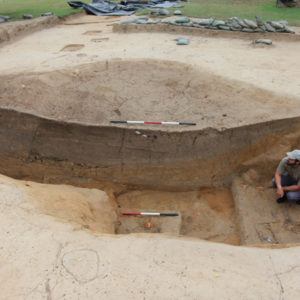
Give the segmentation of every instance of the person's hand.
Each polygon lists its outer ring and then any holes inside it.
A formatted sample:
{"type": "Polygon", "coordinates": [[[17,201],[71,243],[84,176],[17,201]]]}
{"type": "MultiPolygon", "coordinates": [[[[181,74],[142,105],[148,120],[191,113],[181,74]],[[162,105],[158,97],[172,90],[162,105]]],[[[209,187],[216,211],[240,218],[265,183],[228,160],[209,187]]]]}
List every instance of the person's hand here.
{"type": "Polygon", "coordinates": [[[284,196],[284,192],[282,187],[278,187],[276,191],[279,196],[282,197],[284,196]]]}

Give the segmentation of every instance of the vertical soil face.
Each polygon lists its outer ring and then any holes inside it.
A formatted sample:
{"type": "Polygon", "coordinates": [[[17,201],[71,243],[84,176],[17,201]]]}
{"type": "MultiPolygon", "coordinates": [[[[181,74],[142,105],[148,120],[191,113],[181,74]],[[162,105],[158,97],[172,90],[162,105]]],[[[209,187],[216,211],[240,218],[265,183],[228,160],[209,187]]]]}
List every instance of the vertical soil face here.
{"type": "Polygon", "coordinates": [[[185,64],[166,61],[143,60],[131,61],[114,60],[79,66],[75,68],[45,73],[20,74],[0,77],[0,126],[0,171],[10,176],[20,178],[33,178],[40,181],[56,183],[61,182],[74,182],[84,186],[106,181],[124,184],[144,186],[152,189],[185,190],[194,190],[201,186],[230,184],[233,174],[239,171],[239,166],[245,161],[264,152],[277,142],[277,138],[300,127],[300,121],[294,109],[297,104],[297,99],[280,97],[268,91],[243,83],[221,77],[185,64]],[[196,122],[197,126],[137,126],[133,125],[111,126],[109,121],[114,119],[136,120],[196,122]],[[287,115],[291,118],[288,121],[281,119],[287,115]]]}
{"type": "MultiPolygon", "coordinates": [[[[50,199],[37,204],[40,210],[78,224],[84,228],[95,228],[101,232],[118,233],[163,233],[193,237],[233,244],[240,244],[235,217],[234,201],[230,189],[233,178],[252,168],[247,163],[273,149],[290,150],[291,145],[299,146],[300,119],[295,110],[297,99],[282,99],[270,92],[194,69],[186,64],[150,61],[106,62],[53,72],[0,77],[1,104],[0,109],[0,172],[15,178],[30,179],[46,183],[63,183],[106,190],[111,197],[104,200],[111,220],[105,220],[97,213],[102,204],[93,200],[95,195],[88,202],[76,195],[77,203],[72,209],[72,200],[58,194],[53,204],[50,199]],[[113,119],[164,121],[190,121],[198,123],[193,127],[171,127],[132,125],[113,126],[108,122],[113,119]],[[122,210],[131,210],[161,212],[178,212],[178,217],[126,217],[121,215],[122,210]],[[229,189],[202,189],[204,188],[225,186],[229,189]],[[63,209],[64,204],[71,209],[63,209]]],[[[261,173],[271,177],[275,166],[275,159],[268,164],[266,168],[262,168],[264,160],[259,159],[261,173]]],[[[239,205],[239,218],[246,212],[239,205]]]]}
{"type": "Polygon", "coordinates": [[[212,129],[197,130],[180,132],[167,132],[151,130],[142,130],[147,137],[137,134],[137,130],[117,127],[91,126],[85,124],[71,123],[47,119],[6,109],[0,109],[0,172],[12,177],[22,179],[33,179],[37,181],[53,183],[68,183],[88,187],[100,187],[106,182],[147,187],[153,189],[180,191],[196,190],[202,186],[230,185],[233,176],[242,171],[244,162],[277,147],[287,133],[297,133],[300,129],[300,122],[298,118],[268,122],[220,131],[212,129]]]}

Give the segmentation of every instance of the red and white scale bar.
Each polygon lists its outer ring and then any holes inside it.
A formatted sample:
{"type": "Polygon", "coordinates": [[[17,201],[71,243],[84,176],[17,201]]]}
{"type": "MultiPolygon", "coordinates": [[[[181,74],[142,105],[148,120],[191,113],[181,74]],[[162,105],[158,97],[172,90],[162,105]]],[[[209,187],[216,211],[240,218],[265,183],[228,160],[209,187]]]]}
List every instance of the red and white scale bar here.
{"type": "Polygon", "coordinates": [[[122,215],[134,215],[151,216],[178,216],[178,213],[166,213],[150,212],[122,212],[122,215]]]}
{"type": "Polygon", "coordinates": [[[158,121],[160,122],[152,121],[139,121],[121,120],[110,120],[110,123],[127,124],[153,124],[170,125],[196,125],[196,123],[190,122],[170,122],[158,121]]]}

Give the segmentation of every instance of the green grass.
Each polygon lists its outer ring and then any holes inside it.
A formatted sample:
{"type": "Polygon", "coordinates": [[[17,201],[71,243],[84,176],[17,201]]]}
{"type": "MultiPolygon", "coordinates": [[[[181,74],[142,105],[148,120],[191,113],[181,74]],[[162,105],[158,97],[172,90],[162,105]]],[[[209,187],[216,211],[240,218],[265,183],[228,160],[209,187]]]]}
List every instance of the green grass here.
{"type": "MultiPolygon", "coordinates": [[[[82,10],[76,10],[72,8],[68,5],[67,0],[0,0],[0,15],[7,15],[14,19],[22,19],[22,14],[30,14],[35,17],[39,17],[42,13],[49,12],[53,12],[56,16],[61,17],[74,13],[81,11],[82,10]]],[[[83,1],[88,3],[92,1],[90,1],[83,1]]]]}
{"type": "Polygon", "coordinates": [[[256,15],[261,17],[264,21],[269,20],[287,20],[289,23],[289,25],[296,25],[300,26],[300,8],[276,8],[276,0],[258,0],[254,1],[246,0],[191,0],[189,4],[186,4],[184,8],[181,9],[184,15],[195,17],[209,17],[213,16],[219,19],[226,19],[235,16],[254,20],[256,15]]]}
{"type": "MultiPolygon", "coordinates": [[[[300,8],[276,8],[276,0],[189,0],[189,3],[182,3],[186,6],[180,9],[184,15],[192,17],[198,17],[205,18],[213,16],[219,19],[226,19],[235,16],[254,20],[254,16],[256,15],[260,16],[263,20],[287,20],[291,26],[292,25],[300,26],[300,8]]],[[[0,0],[0,15],[8,15],[15,19],[21,19],[23,14],[31,14],[35,17],[39,17],[42,13],[50,11],[56,15],[62,17],[80,11],[72,9],[67,3],[67,0],[0,0]]],[[[83,0],[83,2],[89,3],[93,0],[83,0]]],[[[146,9],[138,13],[138,15],[145,13],[146,9]]],[[[169,9],[172,13],[175,9],[169,9]]],[[[120,0],[114,0],[118,2],[120,0]]]]}
{"type": "MultiPolygon", "coordinates": [[[[300,8],[276,8],[276,0],[205,0],[190,0],[188,4],[183,2],[184,8],[180,8],[184,16],[205,18],[214,17],[224,20],[234,16],[255,20],[255,15],[260,16],[264,21],[271,20],[288,20],[289,25],[300,26],[300,8]]],[[[142,10],[137,13],[139,15],[144,15],[148,13],[148,10],[142,10]]],[[[171,12],[178,9],[167,9],[171,12]]]]}

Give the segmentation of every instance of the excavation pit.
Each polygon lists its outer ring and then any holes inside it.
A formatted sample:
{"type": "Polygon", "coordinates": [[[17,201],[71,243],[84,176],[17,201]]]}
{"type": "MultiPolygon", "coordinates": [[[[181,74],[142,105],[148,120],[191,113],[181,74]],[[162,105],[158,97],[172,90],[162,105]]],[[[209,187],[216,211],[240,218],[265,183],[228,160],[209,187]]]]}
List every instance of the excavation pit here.
{"type": "Polygon", "coordinates": [[[231,193],[225,189],[203,189],[199,191],[187,192],[135,191],[123,194],[117,198],[119,215],[116,230],[116,234],[141,233],[163,233],[172,234],[176,236],[185,236],[198,238],[237,245],[239,241],[235,218],[234,203],[231,193]],[[122,215],[123,211],[136,212],[144,211],[149,212],[174,213],[178,213],[180,216],[134,216],[122,215]]]}
{"type": "MultiPolygon", "coordinates": [[[[196,191],[182,192],[175,192],[155,190],[131,190],[125,187],[106,186],[106,192],[96,189],[88,189],[78,188],[67,185],[52,185],[23,181],[15,181],[14,185],[20,185],[30,203],[42,214],[51,216],[62,222],[71,223],[75,230],[86,230],[99,234],[161,234],[174,237],[199,239],[235,245],[254,245],[281,246],[299,243],[299,224],[298,220],[299,208],[295,203],[288,203],[284,206],[278,206],[274,198],[274,189],[267,186],[267,182],[261,187],[257,188],[255,182],[247,180],[245,175],[234,180],[231,190],[227,188],[200,188],[196,191]],[[123,212],[130,213],[142,212],[151,213],[174,213],[178,216],[123,215],[123,212]]],[[[1,178],[2,185],[8,179],[1,178]]]]}
{"type": "MultiPolygon", "coordinates": [[[[299,143],[300,120],[294,108],[298,100],[287,96],[284,100],[272,92],[210,73],[185,64],[169,61],[141,60],[124,61],[117,59],[50,72],[1,76],[0,87],[1,98],[0,133],[0,173],[16,178],[54,184],[62,183],[105,191],[110,199],[105,202],[112,218],[103,223],[100,214],[101,205],[93,200],[92,204],[86,204],[88,214],[80,217],[80,208],[75,209],[79,217],[66,219],[88,229],[94,228],[98,232],[123,234],[134,233],[158,233],[197,238],[232,244],[295,243],[299,241],[296,217],[292,207],[285,210],[285,217],[275,206],[274,190],[254,191],[248,189],[246,195],[241,186],[255,187],[270,182],[277,164],[286,151],[299,143]],[[113,125],[108,121],[117,119],[134,120],[196,122],[196,126],[128,125],[113,125]],[[179,217],[144,217],[124,216],[120,213],[128,211],[177,212],[179,217]]],[[[51,215],[61,215],[56,209],[51,215]]],[[[44,214],[52,208],[48,204],[44,214]]]]}
{"type": "Polygon", "coordinates": [[[199,32],[178,26],[170,35],[168,25],[160,32],[112,33],[112,23],[129,17],[101,17],[81,14],[61,21],[59,25],[1,45],[0,116],[0,173],[11,176],[0,176],[1,264],[1,295],[3,299],[62,299],[66,297],[92,299],[100,293],[106,298],[155,299],[198,299],[203,293],[212,299],[271,298],[298,299],[300,291],[296,281],[299,276],[299,248],[279,249],[256,249],[244,246],[286,247],[299,242],[299,209],[294,203],[276,204],[276,196],[270,184],[276,166],[285,153],[299,146],[299,88],[296,75],[299,69],[299,43],[294,42],[300,35],[271,35],[274,47],[254,49],[252,42],[253,36],[234,32],[199,32]],[[198,123],[193,127],[122,125],[110,125],[109,119],[190,120],[198,123]],[[156,211],[155,202],[160,210],[175,211],[181,215],[179,219],[163,218],[122,217],[122,210],[147,209],[156,211]],[[226,239],[225,234],[235,219],[240,247],[221,243],[234,243],[233,235],[226,239]],[[187,47],[178,47],[173,40],[184,33],[191,39],[187,47]],[[225,227],[220,236],[213,237],[212,229],[225,222],[225,227]],[[220,190],[229,195],[225,207],[220,190]],[[197,224],[196,232],[192,230],[192,224],[197,224]],[[188,227],[183,235],[182,225],[188,227]],[[148,228],[148,221],[152,227],[153,233],[148,228]],[[187,208],[189,201],[196,202],[187,208]],[[229,212],[226,216],[219,209],[229,212]]]}

